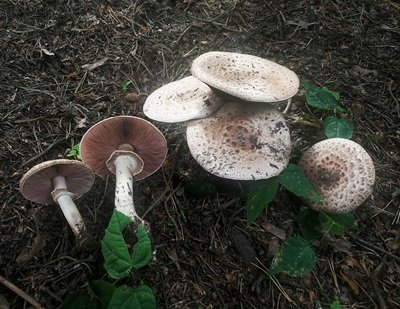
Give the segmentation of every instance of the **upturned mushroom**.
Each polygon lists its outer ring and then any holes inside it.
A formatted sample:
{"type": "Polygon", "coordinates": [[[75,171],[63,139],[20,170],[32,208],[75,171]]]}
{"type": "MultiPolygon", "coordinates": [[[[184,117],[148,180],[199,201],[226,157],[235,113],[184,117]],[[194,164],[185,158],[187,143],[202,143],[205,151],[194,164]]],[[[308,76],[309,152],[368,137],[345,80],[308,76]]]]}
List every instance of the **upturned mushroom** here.
{"type": "Polygon", "coordinates": [[[362,146],[355,142],[347,139],[339,138],[331,138],[317,143],[304,152],[299,162],[300,166],[321,197],[321,202],[315,202],[309,201],[310,207],[330,213],[346,213],[352,211],[362,204],[372,193],[375,180],[375,171],[373,161],[369,155],[362,146]]]}
{"type": "Polygon", "coordinates": [[[224,102],[217,96],[210,87],[198,79],[192,76],[188,76],[179,80],[166,84],[156,90],[148,96],[143,107],[144,114],[151,119],[158,121],[170,123],[175,122],[179,122],[206,117],[215,112],[224,102]]]}
{"type": "Polygon", "coordinates": [[[20,192],[25,198],[39,204],[50,204],[56,202],[60,207],[63,213],[76,237],[80,237],[82,232],[86,229],[84,222],[73,200],[78,198],[85,193],[90,190],[95,180],[93,172],[83,163],[79,161],[63,159],[58,159],[41,163],[33,167],[24,174],[20,181],[20,192]]]}
{"type": "Polygon", "coordinates": [[[251,180],[266,179],[277,175],[288,165],[291,148],[290,134],[282,114],[267,104],[259,103],[248,105],[237,103],[226,103],[216,113],[207,118],[190,121],[187,126],[187,142],[191,153],[195,160],[207,171],[220,177],[239,180],[251,180]]]}
{"type": "Polygon", "coordinates": [[[101,121],[90,128],[84,135],[80,144],[80,151],[82,159],[96,174],[102,177],[106,177],[111,173],[116,175],[115,204],[115,208],[119,211],[128,216],[135,222],[137,221],[144,222],[137,214],[134,206],[133,193],[133,181],[137,181],[145,178],[157,171],[161,166],[166,156],[167,150],[166,140],[161,132],[151,123],[143,119],[132,116],[116,116],[101,121]]]}
{"type": "Polygon", "coordinates": [[[274,62],[252,55],[228,52],[213,51],[202,54],[193,61],[191,67],[191,71],[192,75],[209,85],[231,95],[247,101],[258,102],[265,102],[269,103],[285,101],[291,98],[298,92],[300,83],[297,75],[291,70],[274,62]]]}

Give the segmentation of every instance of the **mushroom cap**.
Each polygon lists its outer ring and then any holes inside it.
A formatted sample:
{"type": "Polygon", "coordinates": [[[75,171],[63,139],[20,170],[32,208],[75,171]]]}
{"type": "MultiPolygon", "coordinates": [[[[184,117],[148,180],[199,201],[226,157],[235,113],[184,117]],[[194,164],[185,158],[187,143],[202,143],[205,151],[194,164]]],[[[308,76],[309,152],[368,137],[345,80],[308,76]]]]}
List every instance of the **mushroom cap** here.
{"type": "Polygon", "coordinates": [[[300,83],[297,75],[289,69],[276,63],[256,56],[244,54],[214,51],[202,54],[193,61],[191,68],[192,75],[211,86],[216,88],[231,95],[248,101],[261,102],[277,102],[286,100],[294,96],[298,91],[300,83]]]}
{"type": "Polygon", "coordinates": [[[90,190],[95,180],[95,175],[84,163],[74,160],[60,159],[43,162],[33,167],[24,174],[20,181],[20,193],[27,199],[40,204],[49,204],[54,203],[51,193],[54,189],[52,179],[57,176],[62,176],[66,178],[67,190],[77,198],[90,190]]]}
{"type": "Polygon", "coordinates": [[[213,174],[224,178],[240,180],[247,180],[266,179],[278,175],[288,164],[291,149],[290,134],[282,114],[269,105],[261,103],[248,105],[237,103],[226,103],[217,112],[210,117],[202,119],[190,121],[187,126],[187,140],[190,151],[195,160],[207,171],[213,174]]]}
{"type": "Polygon", "coordinates": [[[322,210],[331,213],[344,213],[352,211],[363,203],[372,193],[375,180],[375,171],[372,159],[362,146],[355,142],[347,139],[339,138],[331,138],[317,143],[307,150],[302,156],[298,164],[322,198],[322,201],[316,202],[309,201],[310,206],[317,210],[322,210]]]}
{"type": "Polygon", "coordinates": [[[157,171],[161,166],[167,154],[167,144],[164,136],[153,124],[141,118],[133,116],[117,116],[102,120],[90,128],[84,135],[80,144],[80,152],[82,159],[98,176],[105,177],[111,173],[106,163],[114,151],[119,150],[129,150],[129,148],[143,160],[144,164],[143,170],[138,174],[134,176],[133,180],[140,180],[145,178],[157,171]]]}
{"type": "Polygon", "coordinates": [[[192,76],[189,76],[184,78],[167,84],[159,88],[149,95],[145,102],[143,109],[144,114],[151,119],[158,121],[171,123],[172,122],[178,122],[207,117],[208,116],[216,111],[224,102],[214,93],[210,87],[198,79],[192,76]]]}

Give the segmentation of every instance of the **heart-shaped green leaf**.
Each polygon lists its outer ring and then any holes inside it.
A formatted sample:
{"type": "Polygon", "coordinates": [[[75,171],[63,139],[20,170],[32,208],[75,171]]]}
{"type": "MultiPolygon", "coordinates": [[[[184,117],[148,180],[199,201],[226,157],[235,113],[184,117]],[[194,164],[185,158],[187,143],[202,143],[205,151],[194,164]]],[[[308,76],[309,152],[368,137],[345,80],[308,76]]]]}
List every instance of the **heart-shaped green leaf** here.
{"type": "Polygon", "coordinates": [[[350,212],[351,213],[339,214],[332,214],[323,212],[319,212],[319,219],[323,228],[328,232],[333,235],[341,235],[345,233],[345,231],[349,229],[354,226],[354,213],[350,212]]]}
{"type": "Polygon", "coordinates": [[[314,251],[308,242],[303,238],[299,236],[292,236],[285,241],[282,245],[278,254],[274,259],[271,266],[269,273],[270,275],[274,275],[282,272],[294,277],[299,277],[303,276],[314,268],[316,261],[315,255],[314,251]]]}
{"type": "Polygon", "coordinates": [[[305,82],[304,84],[306,101],[309,105],[322,110],[337,110],[343,113],[344,109],[338,104],[338,99],[326,88],[321,88],[311,84],[309,82],[305,82]]]}
{"type": "Polygon", "coordinates": [[[266,207],[274,198],[276,194],[278,187],[278,183],[275,177],[265,180],[257,181],[252,184],[249,189],[249,193],[247,199],[247,204],[246,208],[247,214],[247,226],[249,226],[253,223],[255,219],[259,217],[259,216],[266,207]]]}
{"type": "Polygon", "coordinates": [[[113,284],[107,281],[103,280],[96,280],[92,281],[92,286],[94,291],[96,295],[99,299],[100,300],[101,308],[105,309],[108,308],[109,303],[116,288],[117,287],[113,284]]]}
{"type": "Polygon", "coordinates": [[[142,224],[138,226],[137,234],[138,240],[136,244],[135,244],[133,248],[131,257],[132,259],[132,266],[137,269],[142,267],[148,264],[152,256],[152,252],[151,241],[144,226],[142,224]]]}
{"type": "Polygon", "coordinates": [[[306,240],[311,241],[316,239],[319,235],[322,228],[319,219],[319,213],[309,207],[303,206],[301,206],[298,215],[297,219],[302,235],[306,240]]]}
{"type": "Polygon", "coordinates": [[[325,135],[329,138],[342,138],[349,139],[352,137],[353,133],[353,123],[348,120],[344,119],[340,119],[334,116],[328,116],[324,119],[323,123],[325,135]]]}
{"type": "Polygon", "coordinates": [[[122,285],[116,289],[113,295],[108,308],[111,309],[156,309],[156,300],[151,288],[145,285],[141,285],[135,289],[132,288],[125,285],[122,285]]]}
{"type": "Polygon", "coordinates": [[[131,219],[127,216],[118,211],[114,210],[114,211],[108,226],[105,232],[105,236],[101,242],[103,256],[105,261],[104,266],[108,274],[115,279],[121,278],[127,276],[132,267],[131,257],[122,234],[122,232],[131,221],[131,219]]]}
{"type": "Polygon", "coordinates": [[[297,165],[290,163],[286,169],[277,177],[278,182],[288,190],[298,196],[314,201],[320,201],[321,198],[307,178],[304,173],[297,165]]]}

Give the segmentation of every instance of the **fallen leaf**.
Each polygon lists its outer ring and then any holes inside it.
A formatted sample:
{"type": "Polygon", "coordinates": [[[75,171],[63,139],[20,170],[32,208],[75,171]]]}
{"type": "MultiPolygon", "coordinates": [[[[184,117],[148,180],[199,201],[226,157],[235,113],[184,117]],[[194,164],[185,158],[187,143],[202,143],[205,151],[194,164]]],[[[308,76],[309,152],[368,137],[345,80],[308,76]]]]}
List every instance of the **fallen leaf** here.
{"type": "Polygon", "coordinates": [[[262,222],[261,225],[263,229],[277,237],[282,240],[285,240],[286,238],[286,233],[284,230],[277,227],[273,225],[268,222],[262,222]]]}
{"type": "Polygon", "coordinates": [[[357,296],[359,293],[359,287],[358,283],[345,274],[344,273],[343,271],[340,271],[340,277],[341,277],[343,281],[345,281],[354,292],[357,296]]]}
{"type": "Polygon", "coordinates": [[[16,259],[16,263],[20,264],[28,261],[38,253],[46,244],[46,238],[42,237],[40,234],[35,237],[31,246],[28,246],[23,249],[20,253],[16,259]]]}
{"type": "Polygon", "coordinates": [[[82,65],[81,68],[88,71],[91,71],[103,65],[104,65],[104,64],[109,58],[106,57],[96,62],[95,63],[82,65]]]}

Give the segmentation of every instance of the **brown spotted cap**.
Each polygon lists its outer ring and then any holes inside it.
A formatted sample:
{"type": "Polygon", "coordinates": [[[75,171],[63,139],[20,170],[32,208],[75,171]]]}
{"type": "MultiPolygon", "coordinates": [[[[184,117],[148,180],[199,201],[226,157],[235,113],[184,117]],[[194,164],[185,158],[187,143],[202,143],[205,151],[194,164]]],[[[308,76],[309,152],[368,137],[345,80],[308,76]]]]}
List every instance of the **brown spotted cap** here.
{"type": "Polygon", "coordinates": [[[298,77],[294,72],[287,68],[274,62],[253,55],[225,52],[219,52],[215,51],[206,53],[201,55],[193,61],[191,68],[192,75],[211,86],[229,94],[247,101],[262,102],[277,102],[286,100],[294,96],[298,91],[300,82],[298,77]]]}
{"type": "Polygon", "coordinates": [[[344,213],[352,211],[363,203],[372,193],[375,180],[375,171],[372,159],[362,146],[355,142],[347,139],[337,138],[331,138],[320,142],[314,145],[303,154],[299,162],[299,165],[322,198],[322,202],[310,202],[310,206],[315,209],[325,211],[331,213],[344,213]]]}
{"type": "Polygon", "coordinates": [[[192,76],[190,76],[167,84],[156,90],[148,96],[143,107],[144,114],[151,119],[162,122],[178,122],[207,117],[218,109],[223,103],[221,99],[215,95],[210,87],[198,79],[192,76]]]}
{"type": "Polygon", "coordinates": [[[187,126],[187,140],[190,151],[195,160],[207,171],[213,174],[224,178],[240,180],[249,180],[266,179],[278,175],[288,164],[291,148],[289,130],[281,113],[269,105],[256,103],[249,105],[237,103],[226,103],[217,112],[210,117],[202,119],[190,121],[187,126]]]}
{"type": "Polygon", "coordinates": [[[167,154],[167,143],[162,133],[152,124],[144,119],[132,116],[116,116],[100,121],[89,129],[84,135],[80,144],[80,153],[83,160],[98,176],[105,177],[111,173],[107,166],[106,162],[115,151],[120,150],[124,151],[131,150],[143,160],[143,170],[138,174],[134,176],[134,180],[140,180],[145,178],[157,171],[161,166],[167,154]]]}
{"type": "Polygon", "coordinates": [[[90,190],[95,180],[95,177],[93,173],[84,163],[75,160],[61,159],[57,159],[41,163],[33,167],[24,174],[20,182],[20,193],[27,199],[40,204],[49,204],[54,203],[51,193],[54,189],[52,179],[57,176],[62,176],[66,178],[67,190],[73,194],[75,198],[77,198],[90,190]]]}

